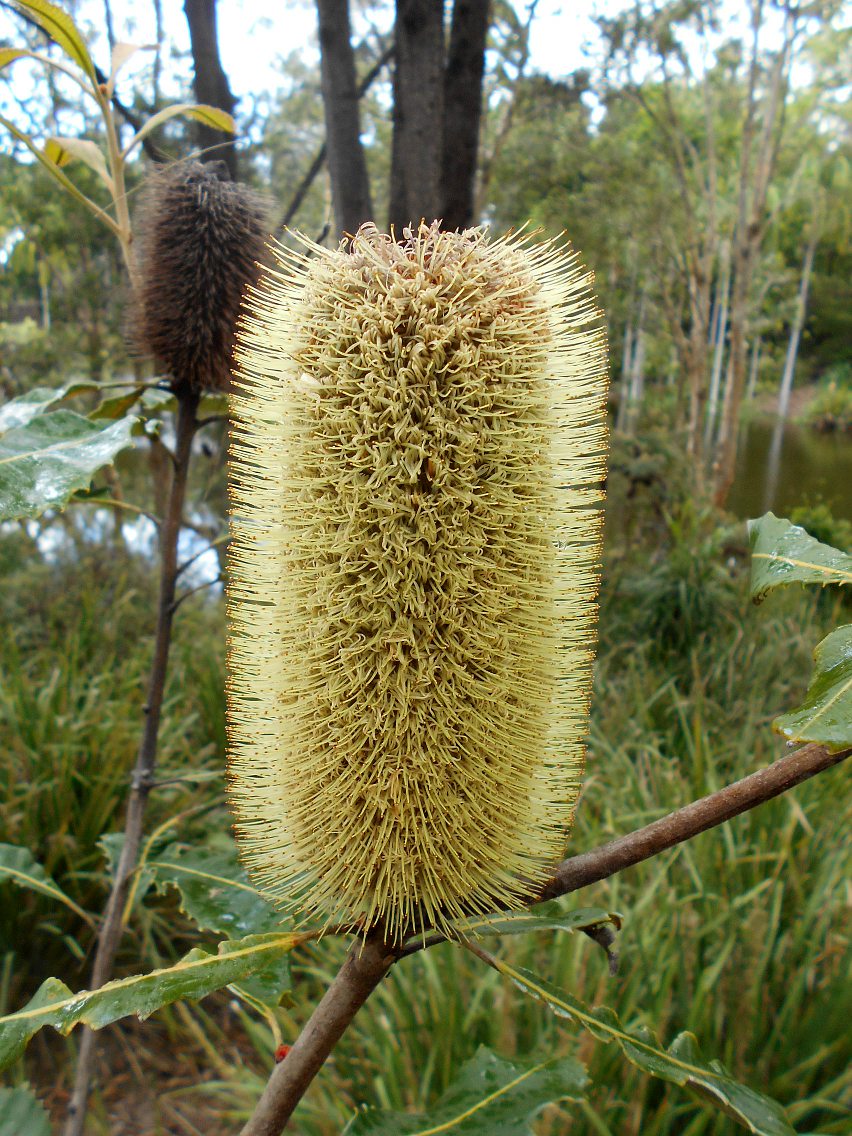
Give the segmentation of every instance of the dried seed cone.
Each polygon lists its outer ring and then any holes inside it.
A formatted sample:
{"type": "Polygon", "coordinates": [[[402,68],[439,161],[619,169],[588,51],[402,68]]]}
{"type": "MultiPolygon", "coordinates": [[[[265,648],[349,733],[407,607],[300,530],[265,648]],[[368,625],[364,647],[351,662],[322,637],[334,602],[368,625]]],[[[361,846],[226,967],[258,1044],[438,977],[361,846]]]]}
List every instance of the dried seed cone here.
{"type": "Polygon", "coordinates": [[[393,940],[433,925],[447,932],[457,917],[519,906],[563,853],[582,770],[592,664],[605,451],[605,347],[588,281],[571,253],[512,237],[489,243],[482,232],[446,233],[423,225],[400,246],[367,225],[338,252],[313,247],[311,260],[279,248],[280,269],[254,290],[240,330],[231,455],[230,654],[229,709],[231,794],[244,859],[257,882],[329,921],[382,923],[393,940]]]}
{"type": "Polygon", "coordinates": [[[130,316],[130,343],[139,352],[151,355],[178,386],[188,386],[199,390],[226,389],[229,385],[234,333],[243,291],[258,275],[257,262],[264,258],[270,228],[265,200],[245,185],[219,179],[218,164],[185,161],[152,174],[137,216],[137,260],[140,282],[130,316]]]}

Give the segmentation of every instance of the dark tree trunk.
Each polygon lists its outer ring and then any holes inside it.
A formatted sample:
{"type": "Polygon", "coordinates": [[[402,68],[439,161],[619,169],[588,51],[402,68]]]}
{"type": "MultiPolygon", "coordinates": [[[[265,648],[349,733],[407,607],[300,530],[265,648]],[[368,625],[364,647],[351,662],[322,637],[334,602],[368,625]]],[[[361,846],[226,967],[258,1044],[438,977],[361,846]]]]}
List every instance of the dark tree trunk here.
{"type": "MultiPolygon", "coordinates": [[[[216,0],[184,0],[184,8],[189,28],[194,70],[193,87],[196,101],[213,106],[232,114],[236,104],[219,56],[216,14],[216,0]]],[[[215,159],[225,163],[233,180],[237,180],[237,158],[232,136],[197,121],[195,125],[197,143],[202,152],[202,160],[215,159]]]]}
{"type": "Polygon", "coordinates": [[[455,0],[453,11],[448,55],[444,81],[444,118],[441,178],[441,213],[445,229],[463,229],[475,223],[474,200],[482,103],[482,86],[486,39],[489,22],[490,0],[455,0]]]}
{"type": "Polygon", "coordinates": [[[360,224],[372,219],[372,208],[365,157],[360,140],[359,99],[354,56],[351,41],[348,0],[317,0],[321,62],[322,91],[325,117],[328,162],[337,234],[356,232],[360,224]]]}
{"type": "Polygon", "coordinates": [[[443,0],[396,0],[393,139],[391,169],[389,221],[399,235],[406,225],[424,220],[428,222],[440,216],[442,203],[440,187],[443,138],[444,51],[443,0]]]}

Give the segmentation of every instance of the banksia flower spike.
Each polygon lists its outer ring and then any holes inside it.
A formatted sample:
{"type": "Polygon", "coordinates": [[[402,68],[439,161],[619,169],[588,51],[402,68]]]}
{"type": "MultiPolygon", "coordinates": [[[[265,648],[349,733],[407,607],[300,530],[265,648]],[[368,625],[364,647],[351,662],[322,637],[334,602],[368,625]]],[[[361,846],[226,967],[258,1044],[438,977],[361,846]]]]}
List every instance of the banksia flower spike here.
{"type": "Polygon", "coordinates": [[[229,706],[231,796],[243,858],[256,881],[310,915],[369,928],[379,922],[393,941],[432,926],[451,934],[453,919],[522,905],[562,855],[582,773],[593,651],[605,452],[605,346],[587,276],[570,252],[513,235],[490,243],[481,230],[446,233],[425,224],[398,244],[369,225],[336,252],[310,246],[310,258],[278,248],[279,267],[252,292],[239,334],[230,475],[231,504],[229,706]]]}
{"type": "Polygon", "coordinates": [[[265,200],[248,187],[222,179],[220,173],[228,174],[223,164],[184,161],[152,174],[136,219],[136,249],[139,283],[130,314],[129,336],[132,348],[152,356],[171,378],[175,387],[197,390],[226,389],[229,384],[234,331],[243,291],[258,275],[257,262],[263,259],[270,230],[265,200]]]}

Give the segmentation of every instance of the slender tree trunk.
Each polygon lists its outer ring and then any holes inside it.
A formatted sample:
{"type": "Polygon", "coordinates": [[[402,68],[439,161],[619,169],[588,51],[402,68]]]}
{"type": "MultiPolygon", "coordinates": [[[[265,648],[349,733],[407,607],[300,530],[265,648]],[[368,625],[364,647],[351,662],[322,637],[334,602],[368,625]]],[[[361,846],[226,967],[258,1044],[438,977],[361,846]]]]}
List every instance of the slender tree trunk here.
{"type": "Polygon", "coordinates": [[[722,275],[716,300],[715,340],[711,342],[714,348],[710,387],[705,424],[704,443],[705,452],[710,452],[717,413],[723,361],[727,336],[728,312],[728,304],[730,289],[730,246],[726,243],[723,247],[723,258],[722,275]]]}
{"type": "Polygon", "coordinates": [[[359,97],[354,52],[352,48],[348,0],[317,0],[321,62],[322,92],[325,117],[328,161],[336,234],[355,233],[360,225],[373,217],[368,174],[364,152],[360,139],[359,97]]]}
{"type": "Polygon", "coordinates": [[[630,393],[630,382],[631,364],[633,353],[634,331],[631,317],[625,325],[621,374],[620,392],[616,420],[616,431],[624,432],[626,426],[630,393]]]}
{"type": "Polygon", "coordinates": [[[162,0],[153,0],[156,32],[156,42],[154,50],[154,56],[152,82],[152,88],[153,110],[157,110],[160,99],[160,86],[162,67],[162,59],[161,55],[164,38],[164,31],[162,9],[162,0]]]}
{"type": "Polygon", "coordinates": [[[393,134],[390,191],[389,222],[400,236],[405,227],[424,219],[428,222],[439,217],[441,209],[440,179],[443,148],[444,41],[443,0],[396,0],[393,134]]]}
{"type": "Polygon", "coordinates": [[[813,225],[805,256],[794,318],[791,329],[780,390],[777,411],[778,418],[783,421],[787,415],[799,344],[805,320],[810,279],[816,250],[819,238],[818,227],[815,221],[813,225]]]}
{"type": "Polygon", "coordinates": [[[110,52],[111,54],[116,44],[110,0],[104,0],[104,13],[107,36],[110,52]]]}
{"type": "Polygon", "coordinates": [[[623,401],[619,408],[619,429],[630,434],[634,434],[643,390],[645,345],[644,340],[644,322],[646,306],[646,294],[643,290],[640,300],[635,331],[631,333],[629,355],[627,351],[623,367],[623,401]]]}
{"type": "Polygon", "coordinates": [[[490,0],[454,0],[449,48],[444,80],[444,120],[441,177],[441,212],[445,229],[463,229],[475,223],[475,185],[482,106],[482,86],[486,39],[489,21],[490,0]]]}
{"type": "MultiPolygon", "coordinates": [[[[197,102],[214,106],[232,115],[236,103],[220,60],[216,13],[216,0],[184,0],[184,9],[188,23],[194,68],[193,90],[197,102]]],[[[238,163],[232,135],[217,130],[199,121],[195,126],[197,139],[203,158],[224,161],[232,179],[238,180],[238,163]]]]}
{"type": "Polygon", "coordinates": [[[759,370],[762,342],[761,336],[755,336],[752,346],[749,375],[746,397],[749,401],[754,398],[759,370]]]}
{"type": "Polygon", "coordinates": [[[687,431],[687,453],[690,460],[696,491],[703,494],[705,484],[704,454],[702,435],[703,414],[707,395],[707,369],[708,363],[707,340],[709,321],[709,280],[699,271],[695,271],[690,277],[690,330],[685,352],[689,393],[689,411],[687,431]]]}

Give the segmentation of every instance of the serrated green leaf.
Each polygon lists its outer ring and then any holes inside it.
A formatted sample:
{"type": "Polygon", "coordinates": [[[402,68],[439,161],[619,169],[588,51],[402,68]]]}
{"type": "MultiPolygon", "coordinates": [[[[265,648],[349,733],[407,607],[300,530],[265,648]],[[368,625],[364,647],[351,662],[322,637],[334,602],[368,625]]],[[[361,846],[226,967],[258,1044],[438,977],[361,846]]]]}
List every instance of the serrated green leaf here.
{"type": "Polygon", "coordinates": [[[527,910],[508,913],[492,917],[477,917],[454,923],[455,927],[464,935],[484,936],[521,934],[536,931],[561,931],[572,932],[584,930],[607,923],[615,925],[617,930],[620,925],[619,917],[602,909],[584,908],[566,911],[559,902],[554,900],[539,904],[527,910]]]}
{"type": "Polygon", "coordinates": [[[616,1014],[607,1007],[589,1008],[577,999],[527,971],[513,967],[499,958],[491,963],[525,993],[543,1002],[556,1014],[571,1020],[585,1028],[597,1039],[605,1043],[615,1042],[630,1062],[648,1074],[683,1087],[720,1109],[756,1136],[796,1136],[784,1110],[777,1102],[735,1081],[719,1062],[703,1060],[693,1034],[681,1033],[665,1051],[649,1029],[642,1027],[627,1030],[620,1022],[616,1014]]]}
{"type": "Polygon", "coordinates": [[[0,1069],[5,1069],[21,1056],[31,1038],[42,1028],[49,1025],[66,1035],[78,1024],[86,1024],[97,1030],[117,1020],[134,1014],[143,1019],[164,1006],[180,1000],[197,1000],[219,989],[275,967],[292,949],[312,936],[308,934],[286,934],[251,936],[241,940],[220,943],[216,955],[196,948],[171,967],[111,982],[96,990],[74,993],[57,978],[46,979],[30,1002],[18,1012],[0,1017],[0,1069]]]}
{"type": "Polygon", "coordinates": [[[233,134],[237,131],[235,122],[232,116],[218,108],[204,104],[176,104],[165,108],[147,120],[124,149],[123,154],[125,159],[146,136],[172,118],[181,117],[193,119],[222,132],[233,134]]]}
{"type": "Polygon", "coordinates": [[[30,1089],[23,1087],[0,1088],[0,1136],[51,1136],[51,1129],[49,1115],[30,1089]]]}
{"type": "Polygon", "coordinates": [[[28,849],[3,842],[0,846],[0,883],[5,879],[20,887],[38,892],[66,906],[91,925],[92,921],[89,915],[66,895],[34,858],[28,849]]]}
{"type": "Polygon", "coordinates": [[[758,519],[747,522],[752,553],[751,576],[751,596],[758,604],[771,589],[793,583],[852,584],[852,556],[820,542],[808,534],[806,530],[785,518],[779,518],[770,512],[758,519]]]}
{"type": "Polygon", "coordinates": [[[817,645],[814,651],[815,667],[804,702],[800,707],[776,718],[772,727],[793,742],[816,742],[836,751],[852,746],[852,623],[836,629],[817,645]]]}
{"type": "Polygon", "coordinates": [[[84,72],[93,84],[97,84],[96,71],[84,39],[70,15],[48,0],[14,0],[14,5],[38,24],[45,32],[84,72]]]}
{"type": "Polygon", "coordinates": [[[92,383],[71,382],[59,388],[35,387],[25,394],[12,399],[0,406],[0,433],[28,424],[32,419],[44,413],[72,395],[96,389],[98,384],[92,383]]]}
{"type": "Polygon", "coordinates": [[[238,860],[236,848],[223,852],[210,852],[174,843],[148,860],[147,866],[154,871],[154,881],[160,893],[172,885],[180,891],[182,908],[198,925],[199,929],[233,937],[281,931],[284,919],[280,911],[275,908],[272,897],[253,885],[238,860]]]}
{"type": "Polygon", "coordinates": [[[111,463],[119,452],[132,444],[132,430],[136,420],[128,417],[103,427],[71,411],[58,410],[37,416],[26,425],[6,432],[0,440],[0,521],[40,516],[48,508],[62,508],[77,490],[88,488],[97,470],[111,463]]]}
{"type": "MultiPolygon", "coordinates": [[[[280,932],[286,920],[272,903],[272,898],[253,885],[238,861],[235,847],[229,852],[209,852],[174,844],[146,862],[145,869],[151,871],[154,884],[161,892],[170,886],[177,888],[181,898],[181,909],[193,919],[199,928],[232,937],[241,937],[251,934],[280,932]]],[[[249,995],[268,1005],[277,1005],[290,985],[289,960],[284,957],[277,972],[271,968],[263,974],[246,980],[240,984],[249,995]]]]}
{"type": "Polygon", "coordinates": [[[457,1077],[433,1108],[426,1114],[410,1114],[366,1108],[360,1111],[345,1128],[343,1136],[434,1136],[438,1133],[449,1133],[453,1136],[531,1136],[530,1121],[548,1104],[567,1099],[580,1100],[589,1081],[583,1067],[572,1058],[557,1058],[538,1063],[505,1060],[481,1046],[474,1058],[463,1065],[457,1077]]]}

